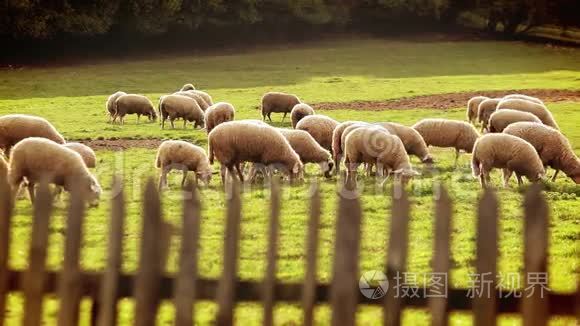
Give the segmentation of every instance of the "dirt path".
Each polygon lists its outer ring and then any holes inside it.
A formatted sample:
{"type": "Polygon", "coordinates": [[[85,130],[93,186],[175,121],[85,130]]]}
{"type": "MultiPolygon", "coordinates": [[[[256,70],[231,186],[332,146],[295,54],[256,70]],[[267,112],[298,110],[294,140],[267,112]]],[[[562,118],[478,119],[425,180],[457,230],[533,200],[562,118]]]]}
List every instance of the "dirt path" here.
{"type": "Polygon", "coordinates": [[[383,101],[356,101],[344,103],[331,102],[317,103],[313,104],[313,107],[318,110],[335,110],[346,109],[370,111],[393,110],[401,110],[423,108],[429,108],[441,110],[461,107],[465,107],[468,100],[473,96],[482,95],[490,97],[500,97],[514,93],[530,95],[541,99],[546,102],[552,102],[571,101],[580,102],[580,90],[560,90],[538,89],[531,89],[529,90],[513,90],[491,91],[476,91],[470,92],[441,94],[417,96],[383,101]]]}

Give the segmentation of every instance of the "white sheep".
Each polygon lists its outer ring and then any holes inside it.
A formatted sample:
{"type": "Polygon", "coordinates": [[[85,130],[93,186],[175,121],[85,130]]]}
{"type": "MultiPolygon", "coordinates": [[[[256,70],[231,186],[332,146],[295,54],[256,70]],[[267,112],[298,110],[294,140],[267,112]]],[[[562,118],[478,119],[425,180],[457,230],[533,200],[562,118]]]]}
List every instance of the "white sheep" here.
{"type": "Polygon", "coordinates": [[[261,101],[262,107],[262,116],[264,121],[267,117],[271,123],[271,113],[284,113],[282,121],[283,122],[287,114],[291,112],[295,105],[296,105],[302,102],[296,95],[283,93],[279,92],[269,92],[264,94],[261,101]]]}
{"type": "Polygon", "coordinates": [[[519,186],[523,184],[522,175],[532,182],[537,182],[546,174],[541,160],[533,146],[528,142],[518,137],[501,133],[495,133],[493,134],[487,134],[479,138],[475,145],[472,157],[472,170],[474,177],[479,177],[482,187],[485,188],[490,181],[489,175],[492,168],[501,168],[503,173],[504,187],[507,187],[509,179],[515,171],[519,186]]]}
{"type": "Polygon", "coordinates": [[[40,137],[48,139],[59,144],[64,144],[65,140],[63,137],[50,122],[43,118],[35,116],[20,114],[11,114],[0,117],[0,148],[4,151],[5,155],[10,156],[10,151],[13,146],[25,138],[34,137],[40,137]]]}
{"type": "Polygon", "coordinates": [[[76,152],[80,155],[83,160],[83,161],[88,168],[95,168],[96,166],[96,162],[97,160],[95,152],[89,147],[80,143],[70,142],[62,145],[63,146],[72,150],[76,152]]]}
{"type": "Polygon", "coordinates": [[[447,148],[454,148],[456,152],[455,159],[455,165],[457,165],[460,151],[464,151],[470,154],[473,150],[473,147],[479,135],[475,128],[470,124],[463,121],[443,119],[423,119],[415,124],[413,128],[418,131],[428,146],[431,146],[447,148]]]}
{"type": "Polygon", "coordinates": [[[124,95],[128,94],[127,93],[120,91],[117,92],[109,96],[106,102],[106,108],[109,115],[109,122],[111,122],[116,112],[115,102],[120,96],[124,95]]]}
{"type": "Polygon", "coordinates": [[[74,187],[76,183],[87,202],[93,206],[97,204],[102,190],[97,180],[88,170],[80,155],[74,151],[47,139],[43,138],[34,137],[23,140],[14,146],[11,157],[8,178],[9,182],[15,195],[24,179],[26,179],[31,201],[34,201],[34,186],[45,178],[47,182],[64,188],[65,190],[70,192],[74,187]]]}
{"type": "Polygon", "coordinates": [[[405,126],[404,125],[392,122],[383,122],[378,124],[387,130],[391,134],[396,136],[400,138],[404,145],[406,150],[409,155],[413,155],[419,158],[421,162],[426,164],[430,164],[434,163],[433,159],[428,150],[427,144],[425,142],[422,136],[416,130],[411,127],[405,126]]]}
{"type": "Polygon", "coordinates": [[[515,136],[523,139],[530,143],[536,150],[544,166],[549,166],[556,170],[552,180],[555,181],[558,173],[561,170],[577,184],[580,184],[580,160],[575,153],[567,138],[559,131],[551,127],[541,124],[529,122],[518,122],[508,126],[503,133],[515,136]]]}
{"type": "Polygon", "coordinates": [[[292,128],[296,128],[296,126],[300,120],[309,115],[314,115],[315,113],[314,109],[310,106],[309,105],[304,103],[301,103],[294,106],[291,111],[291,122],[292,128]]]}
{"type": "Polygon", "coordinates": [[[501,132],[508,126],[513,123],[521,121],[525,121],[541,123],[540,119],[534,115],[528,112],[514,110],[508,109],[504,109],[495,111],[490,117],[489,122],[489,131],[493,133],[497,133],[501,132]]]}
{"type": "Polygon", "coordinates": [[[219,102],[209,107],[206,111],[204,116],[205,126],[208,134],[218,125],[222,123],[234,120],[235,116],[235,109],[233,105],[229,103],[225,102],[219,102]]]}
{"type": "Polygon", "coordinates": [[[223,123],[214,128],[208,135],[208,148],[210,163],[213,164],[215,157],[221,164],[221,168],[222,182],[225,182],[225,173],[226,169],[233,178],[235,168],[241,181],[244,179],[241,164],[245,162],[256,163],[266,165],[277,165],[276,167],[283,170],[293,178],[300,175],[303,169],[303,165],[298,155],[292,148],[289,143],[280,131],[264,123],[258,123],[255,121],[245,121],[232,121],[223,123]]]}
{"type": "Polygon", "coordinates": [[[162,129],[164,129],[165,122],[168,118],[173,129],[174,127],[174,120],[181,118],[184,120],[183,128],[185,128],[188,121],[193,123],[195,129],[196,126],[204,127],[204,113],[194,99],[180,95],[167,95],[161,97],[159,104],[159,110],[162,121],[162,129]]]}
{"type": "Polygon", "coordinates": [[[114,103],[115,110],[115,114],[113,118],[113,124],[119,118],[121,124],[124,124],[124,117],[129,114],[137,114],[137,123],[139,123],[140,117],[142,115],[147,116],[150,121],[154,121],[157,117],[153,104],[146,96],[135,94],[126,94],[118,97],[114,103]]]}
{"type": "Polygon", "coordinates": [[[195,86],[193,84],[189,83],[185,84],[184,84],[180,90],[181,91],[183,91],[196,90],[195,86]]]}
{"type": "Polygon", "coordinates": [[[497,110],[505,109],[509,109],[527,112],[531,113],[537,116],[544,124],[552,127],[556,129],[560,129],[551,113],[544,105],[536,103],[531,101],[520,99],[505,99],[500,102],[497,106],[497,110]]]}
{"type": "Polygon", "coordinates": [[[205,112],[210,105],[205,101],[203,97],[193,91],[179,91],[172,94],[175,95],[180,95],[184,96],[189,97],[195,100],[203,111],[205,112]]]}
{"type": "Polygon", "coordinates": [[[307,131],[322,147],[332,152],[332,140],[334,128],[339,124],[337,121],[329,117],[322,115],[315,114],[307,116],[300,120],[296,126],[296,129],[301,130],[307,131]]]}
{"type": "Polygon", "coordinates": [[[347,128],[353,125],[368,125],[368,123],[360,121],[346,121],[340,123],[334,128],[332,138],[332,144],[331,146],[335,169],[335,174],[338,174],[340,171],[340,165],[342,160],[343,154],[343,145],[342,141],[343,139],[342,135],[347,128]]]}
{"type": "Polygon", "coordinates": [[[189,90],[188,92],[198,95],[210,106],[214,104],[212,97],[206,92],[205,91],[197,90],[189,90]]]}
{"type": "Polygon", "coordinates": [[[488,126],[489,118],[493,112],[497,109],[497,106],[502,99],[500,98],[491,98],[481,102],[478,107],[477,114],[477,119],[481,125],[481,132],[487,130],[488,126]]]}
{"type": "Polygon", "coordinates": [[[159,188],[160,190],[167,185],[167,174],[173,169],[183,171],[183,176],[181,186],[184,186],[189,171],[195,172],[196,180],[200,180],[208,186],[211,179],[212,171],[208,158],[204,149],[200,147],[184,141],[178,140],[168,140],[161,143],[157,152],[156,163],[156,167],[162,170],[159,180],[159,188]]]}
{"type": "Polygon", "coordinates": [[[377,164],[377,172],[379,176],[385,171],[389,174],[393,173],[397,177],[402,177],[404,183],[411,177],[417,174],[412,168],[408,155],[400,138],[390,134],[383,128],[378,126],[367,126],[355,129],[347,135],[344,143],[345,163],[347,170],[347,179],[355,179],[358,166],[362,163],[373,164],[377,164]]]}
{"type": "Polygon", "coordinates": [[[318,144],[314,138],[307,132],[302,130],[278,129],[287,140],[296,153],[298,154],[303,164],[312,163],[319,164],[322,174],[329,178],[333,167],[332,157],[329,151],[318,144]]]}
{"type": "Polygon", "coordinates": [[[541,100],[535,97],[530,96],[522,94],[511,94],[503,97],[503,99],[521,99],[526,100],[537,103],[543,105],[544,105],[544,102],[541,100]]]}
{"type": "Polygon", "coordinates": [[[477,119],[478,109],[480,104],[485,100],[489,99],[489,97],[483,96],[475,96],[468,100],[467,107],[466,115],[467,117],[467,121],[473,124],[475,123],[477,119]]]}

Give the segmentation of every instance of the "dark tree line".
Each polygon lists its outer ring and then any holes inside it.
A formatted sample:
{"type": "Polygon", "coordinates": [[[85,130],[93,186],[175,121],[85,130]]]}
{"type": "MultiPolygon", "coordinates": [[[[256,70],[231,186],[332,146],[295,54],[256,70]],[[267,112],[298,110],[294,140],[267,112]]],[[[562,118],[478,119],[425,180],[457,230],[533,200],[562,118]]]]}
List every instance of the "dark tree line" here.
{"type": "Polygon", "coordinates": [[[580,0],[365,0],[91,0],[5,0],[0,3],[0,35],[16,39],[49,39],[64,35],[85,37],[118,33],[129,35],[158,35],[173,31],[185,32],[214,27],[289,24],[351,26],[371,21],[375,24],[409,22],[419,19],[430,20],[434,22],[453,23],[461,12],[474,11],[487,18],[489,28],[494,29],[501,23],[505,32],[512,33],[521,25],[531,26],[547,23],[569,26],[580,24],[580,0]]]}

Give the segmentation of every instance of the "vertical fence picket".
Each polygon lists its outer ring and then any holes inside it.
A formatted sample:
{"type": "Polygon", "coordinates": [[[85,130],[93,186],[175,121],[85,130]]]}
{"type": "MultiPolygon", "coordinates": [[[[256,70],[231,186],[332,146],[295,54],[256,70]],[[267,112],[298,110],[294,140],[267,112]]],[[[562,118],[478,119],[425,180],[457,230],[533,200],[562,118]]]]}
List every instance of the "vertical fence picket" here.
{"type": "Polygon", "coordinates": [[[272,178],[271,188],[270,209],[270,216],[268,237],[267,265],[263,288],[264,319],[263,324],[269,326],[273,325],[273,311],[275,298],[276,270],[277,270],[276,263],[277,251],[278,245],[280,210],[280,187],[278,178],[272,178]]]}
{"type": "Polygon", "coordinates": [[[109,224],[108,250],[107,265],[103,275],[100,292],[100,307],[98,315],[98,325],[102,326],[117,325],[117,301],[119,289],[119,281],[122,265],[122,254],[124,227],[126,213],[125,206],[125,201],[123,185],[120,177],[115,177],[112,186],[111,213],[109,224]]]}
{"type": "Polygon", "coordinates": [[[196,294],[196,284],[198,272],[197,266],[198,262],[198,254],[201,220],[201,207],[198,193],[194,183],[191,179],[186,189],[183,201],[183,210],[182,231],[179,264],[179,271],[177,275],[174,290],[174,301],[176,312],[176,326],[194,325],[194,305],[196,294]]]}
{"type": "Polygon", "coordinates": [[[496,325],[497,304],[496,285],[497,262],[498,246],[498,220],[499,216],[498,207],[498,202],[495,192],[490,188],[486,188],[482,197],[479,202],[478,212],[476,250],[476,274],[472,276],[473,285],[472,294],[472,305],[474,316],[474,325],[481,326],[496,325]]]}
{"type": "Polygon", "coordinates": [[[159,301],[158,297],[160,289],[160,278],[162,270],[163,251],[162,244],[163,239],[159,239],[158,232],[164,228],[161,218],[161,206],[157,189],[152,179],[148,179],[146,187],[143,202],[144,207],[143,224],[141,235],[140,255],[138,269],[135,282],[135,298],[136,302],[135,317],[135,325],[139,326],[150,325],[155,325],[159,301]]]}
{"type": "Polygon", "coordinates": [[[241,211],[240,186],[238,181],[233,181],[228,185],[230,193],[228,195],[227,216],[224,242],[223,269],[222,275],[218,286],[217,301],[219,308],[216,321],[217,325],[232,325],[234,316],[238,263],[239,249],[238,251],[240,233],[241,211]]]}
{"type": "MultiPolygon", "coordinates": [[[[333,273],[330,302],[332,309],[332,325],[355,325],[356,321],[356,313],[359,296],[358,282],[359,272],[360,232],[362,216],[362,211],[359,196],[354,196],[350,198],[339,195],[339,202],[337,216],[335,243],[333,265],[333,273]]],[[[347,191],[352,194],[357,189],[348,189],[347,191]]]]}
{"type": "Polygon", "coordinates": [[[34,205],[34,213],[29,258],[29,266],[24,276],[22,285],[25,302],[23,324],[29,326],[40,325],[42,320],[43,296],[44,288],[46,277],[45,268],[48,243],[50,218],[52,213],[52,198],[48,184],[43,181],[38,188],[34,205]]]}
{"type": "Polygon", "coordinates": [[[8,283],[9,261],[10,249],[12,209],[13,208],[11,191],[6,179],[6,175],[0,173],[0,326],[4,325],[4,321],[6,305],[6,301],[8,292],[8,283]]]}
{"type": "Polygon", "coordinates": [[[60,275],[58,289],[58,293],[60,301],[58,317],[58,325],[65,326],[73,326],[78,324],[79,312],[79,306],[81,298],[80,269],[79,263],[80,253],[80,249],[82,246],[83,222],[85,211],[85,203],[80,184],[76,183],[72,186],[70,198],[69,210],[67,220],[66,237],[65,241],[63,269],[60,275]]]}
{"type": "Polygon", "coordinates": [[[436,284],[431,284],[431,290],[434,291],[430,297],[429,306],[431,314],[432,325],[444,326],[448,324],[448,317],[447,304],[448,290],[450,283],[450,277],[449,272],[451,251],[450,253],[450,240],[452,228],[451,220],[452,210],[452,204],[445,186],[439,187],[439,195],[436,200],[435,215],[434,253],[433,262],[433,277],[444,277],[444,295],[433,286],[436,284]]]}
{"type": "Polygon", "coordinates": [[[547,263],[548,249],[548,244],[549,210],[546,200],[541,191],[541,185],[537,184],[531,186],[528,190],[525,196],[524,207],[524,238],[525,258],[524,289],[522,305],[523,319],[523,324],[527,326],[543,325],[547,325],[548,321],[548,291],[542,288],[543,286],[548,287],[547,263]]]}
{"type": "Polygon", "coordinates": [[[317,271],[317,257],[318,249],[319,227],[321,211],[321,202],[319,184],[312,184],[310,193],[311,197],[308,227],[305,277],[303,285],[303,293],[302,302],[304,313],[304,319],[303,323],[305,326],[309,326],[313,325],[314,309],[316,301],[317,271]]]}
{"type": "Polygon", "coordinates": [[[392,192],[392,204],[389,243],[387,253],[387,277],[389,286],[389,290],[385,296],[383,313],[384,325],[389,326],[401,324],[401,318],[403,306],[403,299],[398,290],[394,288],[399,281],[406,269],[408,246],[408,237],[410,210],[410,205],[408,195],[403,186],[399,183],[395,183],[392,192]]]}

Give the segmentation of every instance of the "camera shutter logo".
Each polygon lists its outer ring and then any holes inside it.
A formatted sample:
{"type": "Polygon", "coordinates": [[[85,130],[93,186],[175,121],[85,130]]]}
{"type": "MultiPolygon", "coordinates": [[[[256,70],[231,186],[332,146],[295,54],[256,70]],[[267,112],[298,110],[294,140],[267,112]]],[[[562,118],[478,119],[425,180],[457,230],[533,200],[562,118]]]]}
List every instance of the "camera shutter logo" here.
{"type": "Polygon", "coordinates": [[[359,288],[361,293],[366,297],[370,299],[379,299],[385,296],[388,289],[388,281],[386,275],[381,271],[366,271],[361,277],[359,281],[359,288]]]}

